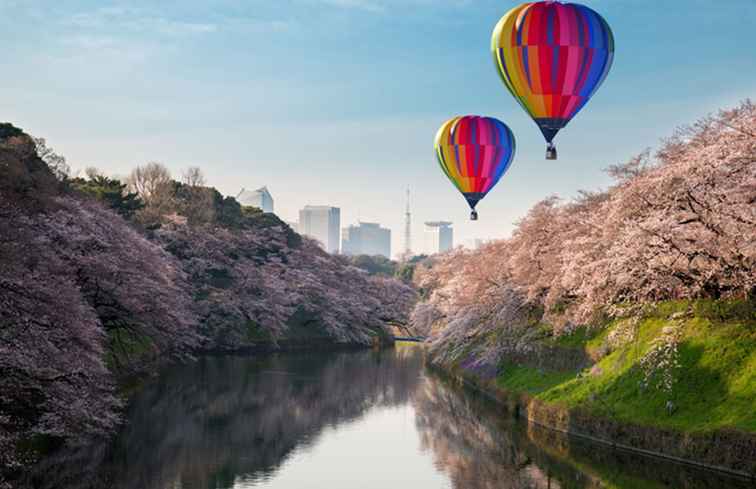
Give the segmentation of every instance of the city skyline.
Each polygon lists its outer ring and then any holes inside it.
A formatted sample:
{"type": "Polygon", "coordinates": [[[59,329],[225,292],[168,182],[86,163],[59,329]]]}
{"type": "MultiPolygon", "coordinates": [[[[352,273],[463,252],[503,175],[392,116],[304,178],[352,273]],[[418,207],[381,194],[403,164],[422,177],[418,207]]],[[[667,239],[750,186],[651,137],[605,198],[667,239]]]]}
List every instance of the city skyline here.
{"type": "MultiPolygon", "coordinates": [[[[380,255],[391,259],[395,259],[405,255],[405,249],[392,251],[392,229],[383,227],[381,223],[359,220],[355,223],[340,228],[340,240],[334,238],[334,227],[341,224],[340,216],[343,208],[329,205],[314,205],[308,204],[298,211],[298,221],[281,219],[295,231],[319,241],[323,248],[332,253],[340,253],[346,255],[366,255],[375,256],[380,255]],[[317,212],[326,213],[321,216],[316,216],[317,212]],[[336,217],[332,219],[331,215],[334,211],[336,217]]],[[[422,245],[412,250],[412,255],[431,254],[447,251],[453,247],[453,231],[450,227],[454,223],[446,221],[424,222],[425,238],[422,245]],[[428,245],[427,238],[429,226],[439,228],[439,233],[444,232],[443,237],[439,234],[434,245],[428,245]]],[[[265,212],[273,212],[273,198],[266,185],[254,191],[243,190],[236,196],[241,204],[258,207],[265,212]]],[[[475,238],[458,245],[471,249],[479,247],[483,240],[475,238]]],[[[409,202],[404,212],[409,212],[409,202]]]]}
{"type": "Polygon", "coordinates": [[[756,2],[743,0],[715,3],[702,0],[670,1],[662,8],[650,0],[628,2],[584,1],[608,20],[618,40],[614,67],[595,97],[558,137],[559,161],[544,162],[542,136],[500,82],[488,50],[494,23],[518,1],[405,0],[250,2],[223,0],[211,6],[197,0],[123,3],[76,0],[69,2],[0,2],[5,90],[0,107],[4,119],[44,139],[78,171],[92,165],[115,177],[149,161],[163,162],[177,179],[186,167],[201,166],[210,184],[226,195],[237,195],[241,182],[264,182],[276,197],[276,214],[290,222],[308,202],[326,202],[343,209],[342,222],[378,221],[392,230],[392,250],[402,250],[405,190],[412,188],[412,235],[423,236],[423,222],[441,218],[454,221],[457,240],[506,237],[534,203],[555,193],[568,200],[581,189],[598,190],[612,184],[602,168],[628,160],[683,124],[756,94],[756,58],[742,46],[756,44],[752,21],[756,14],[756,2]],[[433,136],[443,120],[462,114],[492,115],[510,125],[518,144],[512,167],[477,209],[481,220],[471,224],[466,204],[440,171],[433,155],[433,136]],[[303,44],[319,56],[301,56],[303,44]],[[678,10],[685,9],[685,22],[679,22],[678,10]]]}
{"type": "MultiPolygon", "coordinates": [[[[298,221],[283,221],[295,231],[318,241],[324,249],[330,253],[337,253],[349,256],[363,255],[376,256],[380,255],[390,259],[399,259],[404,253],[404,249],[392,251],[392,230],[377,222],[360,221],[340,228],[339,240],[335,238],[335,228],[341,224],[340,216],[342,209],[337,206],[308,204],[298,211],[298,221]]],[[[458,245],[454,245],[452,222],[444,221],[424,222],[424,237],[422,245],[413,247],[412,255],[432,254],[445,252],[457,246],[473,249],[480,246],[483,240],[476,238],[458,245]],[[429,228],[437,228],[435,244],[431,244],[428,240],[429,228]]]]}

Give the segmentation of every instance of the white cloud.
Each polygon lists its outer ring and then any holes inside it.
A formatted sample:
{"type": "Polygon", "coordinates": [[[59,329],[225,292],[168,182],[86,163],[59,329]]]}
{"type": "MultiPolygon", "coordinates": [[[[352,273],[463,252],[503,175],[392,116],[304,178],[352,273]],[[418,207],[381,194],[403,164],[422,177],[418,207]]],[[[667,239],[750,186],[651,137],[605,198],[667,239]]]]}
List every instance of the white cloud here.
{"type": "Polygon", "coordinates": [[[79,29],[94,30],[106,29],[110,31],[114,29],[121,29],[129,31],[144,33],[144,32],[170,36],[176,36],[209,33],[217,31],[219,27],[213,23],[185,21],[168,17],[146,9],[117,5],[98,8],[92,11],[75,13],[63,22],[79,29]]]}

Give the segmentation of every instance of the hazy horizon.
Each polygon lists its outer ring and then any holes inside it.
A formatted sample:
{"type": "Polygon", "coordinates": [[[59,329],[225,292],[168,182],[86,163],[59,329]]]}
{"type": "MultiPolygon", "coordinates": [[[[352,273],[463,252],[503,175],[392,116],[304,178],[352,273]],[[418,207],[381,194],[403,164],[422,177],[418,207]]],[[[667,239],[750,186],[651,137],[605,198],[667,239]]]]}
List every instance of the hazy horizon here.
{"type": "Polygon", "coordinates": [[[607,19],[616,37],[616,58],[607,80],[587,106],[558,137],[559,161],[544,161],[544,143],[538,129],[500,83],[489,52],[490,31],[501,16],[520,1],[454,0],[293,0],[275,2],[223,0],[210,7],[198,1],[138,2],[100,2],[79,0],[62,2],[0,2],[5,50],[0,66],[4,74],[0,117],[47,141],[77,171],[93,165],[110,175],[125,176],[134,166],[151,161],[163,162],[177,178],[185,167],[201,166],[210,184],[229,196],[266,185],[275,199],[276,212],[284,221],[296,221],[298,210],[308,204],[340,207],[342,228],[363,219],[392,229],[392,253],[401,252],[406,188],[412,189],[413,237],[416,251],[422,251],[424,221],[447,220],[454,222],[455,242],[506,237],[532,204],[554,193],[569,199],[580,189],[604,189],[611,181],[601,169],[629,158],[673,133],[675,127],[756,94],[756,30],[756,2],[740,0],[714,4],[703,0],[666,2],[663,10],[650,0],[611,2],[605,0],[583,1],[607,19]],[[470,223],[468,206],[439,169],[433,154],[433,137],[439,125],[454,114],[494,115],[510,125],[518,142],[513,167],[479,206],[480,221],[470,223]]]}

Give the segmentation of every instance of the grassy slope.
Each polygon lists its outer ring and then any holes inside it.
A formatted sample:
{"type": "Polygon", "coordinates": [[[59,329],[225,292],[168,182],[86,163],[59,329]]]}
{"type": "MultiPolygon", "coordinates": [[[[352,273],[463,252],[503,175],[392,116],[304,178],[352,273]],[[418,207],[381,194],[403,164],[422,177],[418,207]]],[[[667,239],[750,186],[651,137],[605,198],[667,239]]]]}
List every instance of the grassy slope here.
{"type": "MultiPolygon", "coordinates": [[[[570,407],[580,407],[598,415],[635,423],[691,431],[708,431],[721,428],[732,428],[756,433],[756,309],[753,302],[737,301],[699,301],[694,303],[678,302],[660,304],[640,321],[636,339],[603,357],[592,375],[585,371],[579,378],[576,372],[550,372],[519,365],[505,365],[502,373],[497,379],[497,385],[509,391],[527,393],[543,400],[570,407]],[[680,319],[683,335],[679,350],[681,367],[676,373],[676,382],[670,394],[655,388],[640,389],[640,381],[644,378],[638,362],[669,322],[671,314],[687,310],[692,313],[680,319]],[[665,407],[670,399],[677,409],[671,416],[665,407]]],[[[583,348],[592,355],[606,342],[610,330],[619,326],[618,320],[594,335],[580,329],[574,335],[553,340],[564,347],[583,348]]]]}

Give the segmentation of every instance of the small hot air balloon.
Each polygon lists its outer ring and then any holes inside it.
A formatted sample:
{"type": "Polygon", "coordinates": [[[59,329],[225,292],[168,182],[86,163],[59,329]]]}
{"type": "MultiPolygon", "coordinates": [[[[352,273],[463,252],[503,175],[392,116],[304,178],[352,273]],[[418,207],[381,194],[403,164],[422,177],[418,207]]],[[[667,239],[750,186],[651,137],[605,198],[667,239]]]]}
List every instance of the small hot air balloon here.
{"type": "Polygon", "coordinates": [[[434,145],[438,161],[445,174],[462,194],[471,208],[471,220],[477,220],[476,205],[496,184],[511,164],[515,150],[515,141],[513,133],[503,122],[491,117],[465,116],[451,118],[441,126],[436,135],[434,145]]]}
{"type": "Polygon", "coordinates": [[[556,135],[583,107],[606,78],[612,64],[614,53],[614,39],[608,23],[595,11],[585,6],[572,3],[564,4],[551,0],[523,4],[514,8],[504,15],[494,29],[492,37],[492,52],[496,66],[505,85],[519,103],[538,125],[547,142],[546,159],[556,159],[557,155],[553,140],[556,135]]]}

